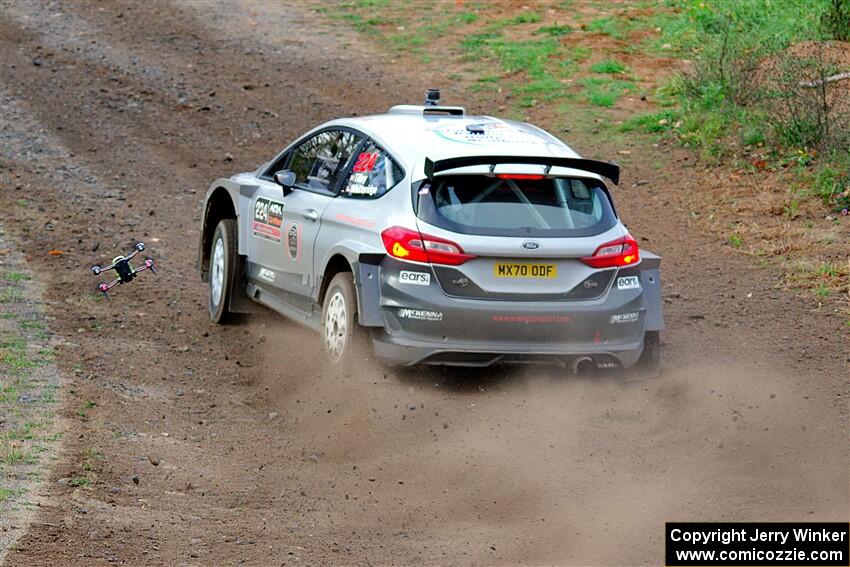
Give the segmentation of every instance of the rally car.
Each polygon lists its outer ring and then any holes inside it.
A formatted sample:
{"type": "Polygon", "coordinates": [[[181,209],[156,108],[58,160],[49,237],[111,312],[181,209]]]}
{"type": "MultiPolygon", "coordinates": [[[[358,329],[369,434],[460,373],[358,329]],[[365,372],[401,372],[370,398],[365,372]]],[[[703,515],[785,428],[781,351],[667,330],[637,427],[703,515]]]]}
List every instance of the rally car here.
{"type": "Polygon", "coordinates": [[[204,280],[209,282],[209,313],[216,324],[259,304],[319,331],[324,350],[334,364],[372,355],[388,365],[450,365],[485,366],[497,363],[555,362],[582,374],[604,368],[641,366],[654,373],[659,370],[663,323],[658,256],[642,249],[619,219],[605,178],[617,185],[621,171],[615,163],[584,159],[556,137],[533,125],[486,116],[469,116],[462,107],[439,105],[437,92],[429,91],[424,106],[397,105],[385,114],[333,120],[307,132],[255,170],[212,182],[204,202],[198,265],[204,280]]]}

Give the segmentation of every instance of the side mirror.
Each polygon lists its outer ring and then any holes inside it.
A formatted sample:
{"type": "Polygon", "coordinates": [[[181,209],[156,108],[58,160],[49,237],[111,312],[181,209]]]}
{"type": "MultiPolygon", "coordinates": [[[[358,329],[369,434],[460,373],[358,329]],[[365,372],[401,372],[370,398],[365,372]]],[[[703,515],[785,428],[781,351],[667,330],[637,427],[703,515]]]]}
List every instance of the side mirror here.
{"type": "Polygon", "coordinates": [[[284,196],[291,192],[296,180],[296,175],[293,171],[287,170],[282,170],[274,173],[274,179],[283,189],[284,196]]]}

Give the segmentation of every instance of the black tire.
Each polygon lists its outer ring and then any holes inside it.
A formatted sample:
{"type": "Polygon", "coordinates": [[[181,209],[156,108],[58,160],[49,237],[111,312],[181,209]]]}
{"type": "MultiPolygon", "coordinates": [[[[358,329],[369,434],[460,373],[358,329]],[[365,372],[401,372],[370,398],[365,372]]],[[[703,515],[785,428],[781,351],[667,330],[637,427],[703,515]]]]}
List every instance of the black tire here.
{"type": "Polygon", "coordinates": [[[366,353],[362,350],[365,346],[365,333],[357,322],[358,309],[356,292],[353,277],[350,272],[340,272],[333,277],[324,296],[322,315],[321,337],[323,350],[332,364],[338,364],[349,363],[360,357],[365,357],[366,353]]]}
{"type": "Polygon", "coordinates": [[[233,219],[223,219],[218,224],[213,235],[209,252],[210,264],[208,300],[210,317],[212,321],[218,324],[224,324],[230,319],[231,313],[229,309],[230,300],[234,287],[237,258],[237,221],[233,219]],[[221,244],[221,258],[217,258],[217,248],[221,244]]]}
{"type": "Polygon", "coordinates": [[[662,347],[659,331],[647,331],[645,335],[643,351],[635,367],[642,375],[649,377],[657,377],[661,374],[662,368],[662,347]]]}

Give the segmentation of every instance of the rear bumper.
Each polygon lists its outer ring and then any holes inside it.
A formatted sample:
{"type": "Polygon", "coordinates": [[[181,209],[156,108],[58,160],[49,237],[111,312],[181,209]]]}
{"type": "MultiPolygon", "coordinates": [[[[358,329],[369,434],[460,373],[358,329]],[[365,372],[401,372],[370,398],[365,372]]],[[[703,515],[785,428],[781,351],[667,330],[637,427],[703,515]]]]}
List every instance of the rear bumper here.
{"type": "MultiPolygon", "coordinates": [[[[379,312],[380,328],[372,330],[376,357],[391,365],[436,364],[482,366],[500,362],[552,362],[568,364],[579,357],[590,356],[598,366],[609,367],[613,366],[630,367],[636,363],[643,349],[644,336],[647,329],[647,303],[643,288],[619,290],[614,277],[608,290],[598,299],[577,301],[512,301],[457,298],[446,295],[428,266],[407,264],[386,258],[379,267],[377,276],[380,286],[379,312]],[[399,281],[400,270],[431,273],[430,282],[426,284],[399,281]]],[[[636,267],[617,275],[637,275],[640,270],[636,267]]]]}
{"type": "Polygon", "coordinates": [[[604,347],[590,348],[580,345],[562,345],[552,348],[505,344],[495,345],[465,344],[437,344],[405,340],[386,340],[382,337],[373,341],[375,354],[383,363],[391,366],[436,365],[484,367],[499,363],[534,364],[552,363],[566,366],[583,357],[590,357],[596,366],[602,368],[629,368],[637,362],[643,350],[643,336],[638,343],[622,345],[615,349],[604,347]]]}

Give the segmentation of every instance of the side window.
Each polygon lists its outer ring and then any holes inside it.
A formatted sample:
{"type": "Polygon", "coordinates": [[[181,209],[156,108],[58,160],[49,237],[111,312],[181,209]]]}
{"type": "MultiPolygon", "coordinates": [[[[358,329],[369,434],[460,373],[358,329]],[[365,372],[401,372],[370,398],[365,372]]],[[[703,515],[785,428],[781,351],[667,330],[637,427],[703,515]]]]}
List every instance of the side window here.
{"type": "Polygon", "coordinates": [[[363,146],[354,160],[350,175],[341,188],[340,195],[351,198],[378,198],[398,183],[403,178],[403,171],[386,153],[370,141],[363,146]]]}
{"type": "Polygon", "coordinates": [[[288,168],[296,174],[296,185],[305,188],[332,191],[340,175],[344,170],[350,156],[360,140],[356,135],[348,131],[334,130],[328,130],[317,134],[304,142],[294,150],[288,168]]]}

